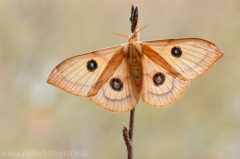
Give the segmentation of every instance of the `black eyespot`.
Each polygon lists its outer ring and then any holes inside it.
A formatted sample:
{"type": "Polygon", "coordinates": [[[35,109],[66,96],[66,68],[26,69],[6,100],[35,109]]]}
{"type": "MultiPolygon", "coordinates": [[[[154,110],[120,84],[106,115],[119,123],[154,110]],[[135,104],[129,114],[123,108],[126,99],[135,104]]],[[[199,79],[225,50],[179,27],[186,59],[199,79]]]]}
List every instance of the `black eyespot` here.
{"type": "Polygon", "coordinates": [[[182,51],[180,47],[176,46],[174,46],[171,51],[171,54],[175,57],[181,57],[182,53],[182,51]]]}
{"type": "Polygon", "coordinates": [[[92,72],[96,70],[98,67],[98,65],[96,61],[92,59],[87,62],[87,67],[88,71],[92,72]]]}
{"type": "Polygon", "coordinates": [[[157,73],[154,75],[152,79],[155,86],[159,86],[163,84],[165,81],[165,75],[163,73],[159,72],[160,73],[157,73]]]}
{"type": "Polygon", "coordinates": [[[110,82],[110,85],[113,90],[117,91],[121,91],[123,88],[123,83],[120,79],[116,78],[112,78],[110,82]]]}

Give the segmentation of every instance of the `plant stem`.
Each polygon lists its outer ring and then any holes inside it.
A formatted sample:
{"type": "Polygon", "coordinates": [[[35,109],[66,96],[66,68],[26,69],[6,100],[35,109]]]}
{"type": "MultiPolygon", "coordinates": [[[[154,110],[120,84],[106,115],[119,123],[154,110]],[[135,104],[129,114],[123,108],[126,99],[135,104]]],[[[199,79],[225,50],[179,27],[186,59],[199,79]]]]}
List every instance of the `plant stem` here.
{"type": "Polygon", "coordinates": [[[125,124],[124,122],[123,125],[123,137],[125,141],[125,143],[127,147],[128,159],[132,159],[133,153],[133,138],[134,126],[135,112],[135,108],[133,108],[130,113],[130,119],[129,128],[129,132],[125,124]]]}
{"type": "MultiPolygon", "coordinates": [[[[133,157],[133,137],[134,127],[135,111],[136,108],[133,108],[130,113],[129,132],[125,124],[124,122],[123,125],[123,137],[125,141],[126,147],[127,145],[128,159],[132,159],[133,157]]],[[[131,32],[133,33],[137,28],[138,30],[138,7],[133,5],[132,4],[131,11],[131,15],[130,19],[131,25],[131,32]]]]}

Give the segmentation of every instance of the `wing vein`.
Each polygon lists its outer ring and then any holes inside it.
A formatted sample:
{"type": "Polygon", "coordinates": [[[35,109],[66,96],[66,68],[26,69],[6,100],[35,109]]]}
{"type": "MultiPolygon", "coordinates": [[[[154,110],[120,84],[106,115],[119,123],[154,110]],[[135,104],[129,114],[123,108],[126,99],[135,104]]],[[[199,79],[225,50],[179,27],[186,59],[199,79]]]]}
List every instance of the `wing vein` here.
{"type": "MultiPolygon", "coordinates": [[[[82,89],[87,82],[93,74],[94,73],[92,73],[85,82],[80,89],[77,94],[79,94],[82,89]]],[[[102,64],[99,69],[98,73],[96,74],[98,75],[99,72],[101,67],[103,64],[102,64]]],[[[88,73],[89,73],[89,72],[88,71],[88,73]]],[[[84,76],[85,76],[85,75],[84,74],[84,76]]],[[[96,77],[97,77],[98,76],[96,76],[96,77]]],[[[95,79],[96,79],[96,78],[95,77],[95,79]]]]}
{"type": "MultiPolygon", "coordinates": [[[[99,67],[99,68],[96,76],[92,84],[96,81],[97,78],[103,64],[99,67]]],[[[79,94],[82,88],[81,88],[78,93],[79,94]]],[[[85,85],[87,81],[86,81],[84,85],[85,85]]]]}
{"type": "MultiPolygon", "coordinates": [[[[178,59],[180,61],[192,70],[199,75],[197,72],[184,62],[178,59]]],[[[171,58],[171,57],[170,56],[170,58],[171,58]]]]}
{"type": "MultiPolygon", "coordinates": [[[[148,69],[151,76],[152,77],[153,77],[150,71],[150,68],[148,63],[147,62],[148,69]]],[[[162,90],[160,86],[160,88],[161,90],[168,102],[169,102],[168,99],[165,94],[162,90]]],[[[159,96],[157,96],[160,102],[160,106],[161,104],[161,102],[159,96]]],[[[158,92],[155,86],[155,89],[158,95],[158,92]]],[[[152,91],[153,93],[153,90],[152,91]]]]}
{"type": "MultiPolygon", "coordinates": [[[[188,65],[184,62],[178,59],[176,59],[180,61],[192,70],[199,75],[199,74],[188,65]]],[[[175,60],[172,60],[172,59],[169,55],[169,57],[173,62],[175,60]]],[[[174,63],[179,67],[175,62],[174,63]]]]}
{"type": "MultiPolygon", "coordinates": [[[[69,91],[70,93],[71,91],[76,84],[77,83],[87,74],[90,72],[87,72],[87,73],[80,77],[74,84],[69,91]]],[[[68,81],[67,83],[69,83],[72,78],[73,78],[83,70],[84,70],[84,68],[81,70],[69,80],[68,81]]],[[[65,87],[67,85],[66,83],[65,87]]],[[[81,89],[83,86],[82,84],[82,86],[81,89]]]]}
{"type": "MultiPolygon", "coordinates": [[[[123,74],[122,78],[124,82],[124,69],[123,71],[123,72],[122,76],[123,74]]],[[[123,99],[123,91],[121,92],[122,96],[121,99],[123,99]]],[[[121,113],[122,111],[122,100],[121,102],[121,113]]],[[[123,89],[124,89],[124,88],[123,87],[123,89]]]]}
{"type": "MultiPolygon", "coordinates": [[[[84,63],[78,66],[74,69],[71,71],[66,75],[62,78],[58,84],[58,87],[64,78],[65,78],[71,73],[80,67],[84,64],[88,63],[86,62],[84,62],[84,63]]],[[[69,80],[68,80],[67,84],[68,84],[69,81],[73,78],[84,69],[84,68],[81,70],[76,74],[69,80]]],[[[66,84],[65,85],[63,88],[67,85],[66,84]]]]}
{"type": "MultiPolygon", "coordinates": [[[[110,93],[107,101],[105,109],[107,107],[109,99],[111,98],[111,95],[112,89],[110,89],[110,93]]],[[[109,110],[110,110],[110,109],[109,108],[109,110]]]]}
{"type": "Polygon", "coordinates": [[[75,63],[71,65],[64,70],[56,76],[52,82],[54,82],[57,78],[58,76],[59,78],[59,74],[60,75],[70,68],[71,67],[81,61],[80,59],[79,61],[78,61],[75,63]]]}
{"type": "MultiPolygon", "coordinates": [[[[128,89],[127,86],[127,84],[125,89],[126,97],[128,95],[127,90],[128,89]]],[[[130,104],[130,101],[128,101],[132,99],[127,98],[127,103],[130,104]]],[[[126,76],[125,74],[124,77],[126,76]]],[[[127,82],[128,84],[128,79],[127,82]]],[[[124,60],[124,62],[125,62],[125,61],[124,60]]]]}
{"type": "MultiPolygon", "coordinates": [[[[129,78],[127,78],[128,83],[127,81],[128,85],[129,96],[131,94],[130,91],[130,87],[129,82],[130,84],[129,78]]],[[[131,106],[131,108],[133,104],[132,101],[132,97],[130,96],[131,101],[130,99],[131,106]]],[[[129,75],[129,70],[127,71],[128,73],[128,77],[129,75]]],[[[128,65],[127,68],[128,70],[128,65]]],[[[126,62],[125,60],[124,62],[126,62]]]]}
{"type": "MultiPolygon", "coordinates": [[[[191,79],[185,71],[179,66],[178,66],[175,61],[171,58],[169,57],[171,56],[168,56],[170,60],[171,59],[173,62],[174,64],[175,62],[175,65],[181,69],[188,77],[189,78],[191,79]]],[[[165,53],[164,52],[164,54],[165,54],[165,53]]]]}
{"type": "MultiPolygon", "coordinates": [[[[181,45],[181,48],[191,51],[198,53],[207,57],[213,60],[214,61],[216,60],[213,59],[209,56],[198,51],[197,51],[183,47],[181,45]]],[[[186,53],[201,60],[202,60],[202,59],[198,57],[191,54],[192,53],[184,52],[185,53],[186,53]]]]}
{"type": "MultiPolygon", "coordinates": [[[[151,79],[151,74],[148,62],[146,57],[145,56],[145,60],[148,67],[147,66],[150,76],[151,79]]],[[[151,83],[152,96],[152,100],[154,101],[153,92],[153,88],[151,83]]],[[[160,104],[161,106],[161,102],[159,98],[158,97],[160,104]]],[[[156,91],[157,93],[157,90],[156,91]]],[[[149,93],[148,92],[148,94],[149,94],[149,93]]],[[[153,101],[153,103],[154,103],[154,102],[153,101]]]]}
{"type": "MultiPolygon", "coordinates": [[[[107,89],[109,85],[108,84],[105,90],[104,90],[101,97],[98,102],[99,105],[99,103],[102,99],[103,95],[104,97],[105,92],[107,89]]],[[[106,104],[104,108],[105,110],[106,106],[106,104]]]]}
{"type": "Polygon", "coordinates": [[[218,54],[214,52],[209,50],[196,45],[186,44],[188,43],[182,42],[186,45],[197,47],[210,52],[215,54],[218,55],[218,54]]]}
{"type": "MultiPolygon", "coordinates": [[[[175,99],[176,101],[176,98],[172,92],[167,85],[168,84],[165,84],[175,99]]],[[[172,83],[172,85],[173,85],[181,92],[173,83],[171,80],[170,81],[169,79],[166,75],[166,77],[168,80],[169,81],[172,83]]],[[[159,69],[160,70],[162,71],[162,69],[160,68],[155,64],[159,69]]]]}
{"type": "MultiPolygon", "coordinates": [[[[205,68],[201,65],[197,63],[192,60],[189,59],[185,57],[182,57],[182,58],[190,61],[198,65],[204,69],[206,70],[206,68],[205,68]]],[[[184,63],[183,61],[179,60],[180,61],[184,63]]],[[[191,66],[186,65],[189,67],[191,66]]]]}

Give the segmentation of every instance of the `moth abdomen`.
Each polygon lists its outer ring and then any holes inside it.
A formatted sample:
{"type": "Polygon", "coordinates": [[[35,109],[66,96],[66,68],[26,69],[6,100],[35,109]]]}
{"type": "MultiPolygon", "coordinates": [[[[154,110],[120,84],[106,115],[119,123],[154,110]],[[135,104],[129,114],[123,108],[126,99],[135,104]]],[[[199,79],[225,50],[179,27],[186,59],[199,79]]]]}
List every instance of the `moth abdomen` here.
{"type": "Polygon", "coordinates": [[[141,63],[139,62],[137,63],[130,63],[130,68],[132,76],[134,80],[136,86],[139,92],[140,92],[141,88],[142,80],[142,72],[141,63]]]}
{"type": "Polygon", "coordinates": [[[139,49],[137,49],[137,46],[133,45],[130,48],[129,46],[128,52],[129,50],[128,55],[128,61],[129,63],[132,76],[138,91],[140,94],[142,82],[142,69],[141,60],[140,56],[141,54],[139,49]]]}

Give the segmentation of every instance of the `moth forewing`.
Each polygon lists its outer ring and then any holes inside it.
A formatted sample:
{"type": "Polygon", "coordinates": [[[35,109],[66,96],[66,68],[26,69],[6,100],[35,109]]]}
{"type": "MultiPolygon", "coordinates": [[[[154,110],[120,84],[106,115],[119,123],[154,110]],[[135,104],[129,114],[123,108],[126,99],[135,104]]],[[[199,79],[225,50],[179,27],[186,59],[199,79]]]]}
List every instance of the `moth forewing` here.
{"type": "MultiPolygon", "coordinates": [[[[72,57],[65,60],[55,67],[49,76],[47,80],[48,83],[60,88],[74,95],[88,97],[88,93],[90,89],[100,76],[108,65],[107,65],[111,59],[111,58],[114,54],[115,53],[122,49],[123,48],[122,44],[117,46],[112,47],[99,50],[88,53],[85,54],[72,57]]],[[[98,89],[98,87],[95,88],[98,89]]]]}
{"type": "Polygon", "coordinates": [[[142,46],[143,54],[147,56],[149,58],[155,63],[159,65],[159,66],[163,68],[170,73],[173,77],[177,77],[183,80],[185,80],[187,79],[183,77],[177,70],[173,68],[171,64],[170,65],[168,61],[166,61],[166,60],[163,56],[154,50],[155,49],[150,46],[146,45],[143,44],[142,46]]]}
{"type": "MultiPolygon", "coordinates": [[[[182,39],[175,39],[161,40],[149,41],[145,41],[141,43],[143,48],[145,48],[149,51],[145,51],[147,56],[153,60],[155,59],[155,63],[161,65],[163,60],[161,60],[163,57],[166,66],[171,66],[171,70],[176,70],[173,72],[177,72],[184,77],[179,79],[193,80],[201,75],[209,69],[219,58],[223,56],[223,52],[214,44],[210,42],[203,39],[193,38],[186,38],[182,39]]],[[[145,49],[142,50],[144,54],[145,49]]]]}
{"type": "Polygon", "coordinates": [[[122,48],[115,52],[107,63],[106,66],[99,77],[97,78],[95,83],[93,83],[93,84],[89,91],[87,96],[93,96],[97,94],[100,89],[109,79],[114,73],[119,66],[122,62],[124,55],[124,47],[122,47],[122,48]]]}

